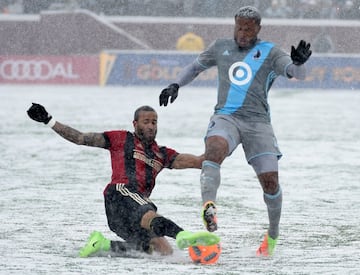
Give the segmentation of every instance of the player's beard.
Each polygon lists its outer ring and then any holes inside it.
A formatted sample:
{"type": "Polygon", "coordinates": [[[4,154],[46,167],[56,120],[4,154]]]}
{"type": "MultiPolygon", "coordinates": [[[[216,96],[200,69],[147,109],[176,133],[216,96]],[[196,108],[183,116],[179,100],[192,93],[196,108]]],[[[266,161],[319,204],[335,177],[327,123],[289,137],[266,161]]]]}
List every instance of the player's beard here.
{"type": "Polygon", "coordinates": [[[136,134],[142,142],[143,143],[146,145],[152,144],[151,143],[155,140],[157,132],[157,130],[153,130],[149,129],[144,131],[144,129],[137,129],[136,134]]]}
{"type": "Polygon", "coordinates": [[[236,42],[239,47],[239,48],[244,49],[248,49],[253,47],[257,40],[257,37],[254,37],[256,38],[250,40],[244,39],[239,39],[238,41],[237,37],[234,37],[235,42],[236,42]]]}

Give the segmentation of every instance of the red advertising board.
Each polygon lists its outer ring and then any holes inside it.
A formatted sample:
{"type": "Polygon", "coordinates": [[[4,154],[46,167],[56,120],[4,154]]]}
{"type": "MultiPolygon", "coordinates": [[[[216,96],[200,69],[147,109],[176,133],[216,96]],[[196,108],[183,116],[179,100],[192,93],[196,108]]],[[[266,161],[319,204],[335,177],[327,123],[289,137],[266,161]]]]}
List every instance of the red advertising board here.
{"type": "Polygon", "coordinates": [[[0,84],[73,84],[94,85],[98,85],[99,81],[99,60],[98,56],[90,55],[92,56],[0,56],[0,84]]]}

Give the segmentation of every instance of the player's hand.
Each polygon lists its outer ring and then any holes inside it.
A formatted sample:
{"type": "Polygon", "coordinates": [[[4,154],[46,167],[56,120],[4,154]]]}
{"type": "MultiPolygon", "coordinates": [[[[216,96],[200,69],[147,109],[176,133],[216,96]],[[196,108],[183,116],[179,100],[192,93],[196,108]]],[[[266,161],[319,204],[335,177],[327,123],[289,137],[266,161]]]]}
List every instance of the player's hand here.
{"type": "Polygon", "coordinates": [[[159,102],[161,107],[162,105],[167,106],[169,99],[170,96],[170,103],[173,103],[177,97],[178,95],[179,85],[176,83],[171,83],[167,88],[163,89],[159,97],[159,102]]]}
{"type": "Polygon", "coordinates": [[[27,112],[30,118],[38,122],[43,122],[41,123],[47,124],[51,120],[52,116],[48,114],[48,113],[45,108],[41,105],[36,103],[32,103],[32,105],[28,110],[27,112]]]}
{"type": "Polygon", "coordinates": [[[302,40],[301,40],[298,45],[296,49],[295,48],[293,45],[291,48],[291,58],[293,62],[294,65],[301,65],[305,63],[309,58],[311,56],[312,52],[310,49],[310,43],[306,43],[306,41],[302,40]]]}

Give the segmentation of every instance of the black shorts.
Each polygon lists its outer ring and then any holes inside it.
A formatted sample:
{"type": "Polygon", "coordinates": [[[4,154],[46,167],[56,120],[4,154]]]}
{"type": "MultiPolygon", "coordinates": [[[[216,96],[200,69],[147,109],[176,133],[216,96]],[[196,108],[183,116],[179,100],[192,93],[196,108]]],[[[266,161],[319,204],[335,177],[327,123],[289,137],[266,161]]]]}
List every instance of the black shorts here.
{"type": "Polygon", "coordinates": [[[141,220],[144,214],[150,210],[157,212],[157,206],[149,200],[138,193],[129,191],[125,184],[113,184],[108,186],[104,193],[105,207],[109,228],[124,240],[130,244],[132,244],[137,248],[148,245],[151,238],[156,237],[155,234],[141,227],[141,220]]]}

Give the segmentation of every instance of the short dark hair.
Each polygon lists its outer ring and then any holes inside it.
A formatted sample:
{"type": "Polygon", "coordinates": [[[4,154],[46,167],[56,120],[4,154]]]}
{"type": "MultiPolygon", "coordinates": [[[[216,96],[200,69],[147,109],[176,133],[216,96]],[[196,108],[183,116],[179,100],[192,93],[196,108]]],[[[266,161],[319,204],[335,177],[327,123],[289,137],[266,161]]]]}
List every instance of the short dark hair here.
{"type": "Polygon", "coordinates": [[[241,18],[252,19],[259,25],[260,25],[261,21],[261,15],[259,11],[256,7],[250,6],[244,6],[239,9],[235,15],[235,19],[239,17],[241,18]]]}
{"type": "Polygon", "coordinates": [[[154,108],[153,108],[149,106],[145,105],[143,106],[142,106],[136,109],[136,111],[134,113],[134,120],[137,121],[139,117],[139,113],[143,111],[148,112],[156,112],[154,108]]]}

